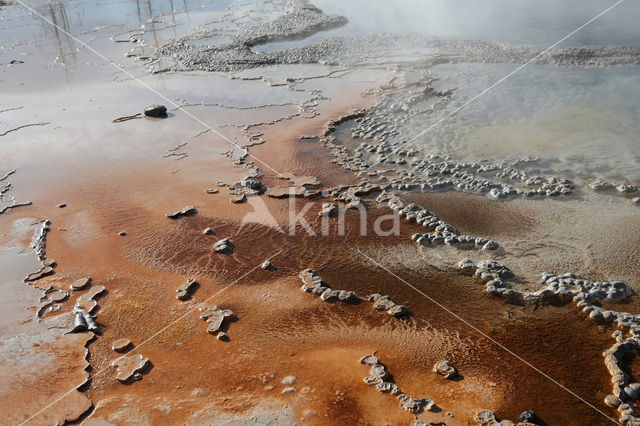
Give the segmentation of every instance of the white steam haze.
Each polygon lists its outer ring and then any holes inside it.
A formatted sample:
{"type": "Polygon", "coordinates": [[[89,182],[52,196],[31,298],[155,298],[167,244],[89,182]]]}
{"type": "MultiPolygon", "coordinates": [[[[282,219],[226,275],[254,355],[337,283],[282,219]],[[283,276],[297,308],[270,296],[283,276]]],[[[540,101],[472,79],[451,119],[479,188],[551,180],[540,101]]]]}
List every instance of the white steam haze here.
{"type": "MultiPolygon", "coordinates": [[[[392,32],[401,33],[412,32],[435,36],[503,41],[512,43],[548,45],[556,42],[615,3],[617,0],[401,0],[397,1],[379,0],[312,0],[311,3],[328,13],[339,14],[348,17],[349,23],[340,34],[347,35],[377,32],[392,32]]],[[[636,0],[626,0],[563,43],[568,46],[602,44],[640,45],[640,2],[636,0]]]]}

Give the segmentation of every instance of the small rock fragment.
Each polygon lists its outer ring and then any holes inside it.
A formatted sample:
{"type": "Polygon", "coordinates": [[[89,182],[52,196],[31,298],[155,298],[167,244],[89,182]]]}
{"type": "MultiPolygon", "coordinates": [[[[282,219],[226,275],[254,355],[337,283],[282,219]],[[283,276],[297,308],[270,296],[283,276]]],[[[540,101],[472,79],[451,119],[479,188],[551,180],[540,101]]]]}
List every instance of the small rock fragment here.
{"type": "Polygon", "coordinates": [[[339,210],[338,206],[336,204],[330,203],[323,203],[321,213],[320,211],[319,216],[334,217],[338,216],[339,210]]]}
{"type": "Polygon", "coordinates": [[[376,354],[368,354],[370,355],[365,355],[365,356],[361,358],[360,362],[365,365],[372,366],[378,363],[378,358],[374,355],[376,354]]]}
{"type": "Polygon", "coordinates": [[[176,289],[177,295],[177,299],[183,301],[187,299],[197,284],[196,280],[193,278],[189,278],[187,282],[176,289]]]}
{"type": "Polygon", "coordinates": [[[215,188],[208,188],[207,190],[206,188],[206,193],[209,194],[214,194],[219,193],[219,190],[215,188]]]}
{"type": "Polygon", "coordinates": [[[76,316],[75,323],[74,322],[75,328],[69,333],[74,333],[82,331],[90,331],[94,332],[98,334],[101,333],[99,327],[95,321],[95,317],[94,317],[84,310],[78,306],[73,307],[73,311],[76,316]],[[81,319],[77,318],[81,316],[81,319]]]}
{"type": "Polygon", "coordinates": [[[216,233],[211,229],[213,228],[205,228],[203,232],[204,235],[213,235],[216,233]]]}
{"type": "Polygon", "coordinates": [[[70,289],[73,291],[77,291],[85,289],[91,282],[91,278],[88,277],[86,278],[79,279],[75,281],[70,285],[70,289]]]}
{"type": "Polygon", "coordinates": [[[537,417],[534,411],[532,410],[526,410],[519,415],[519,419],[523,422],[526,423],[534,423],[537,421],[537,417]]]}
{"type": "Polygon", "coordinates": [[[127,233],[123,231],[120,231],[118,234],[118,235],[123,237],[127,235],[127,233]]]}
{"type": "Polygon", "coordinates": [[[233,248],[233,244],[231,242],[229,238],[224,238],[215,243],[213,247],[216,252],[223,253],[229,251],[233,248]]]}
{"type": "Polygon", "coordinates": [[[492,424],[496,423],[495,415],[492,411],[488,410],[482,410],[475,414],[475,420],[481,423],[486,424],[492,424]]]}
{"type": "Polygon", "coordinates": [[[615,408],[622,404],[622,402],[620,398],[614,395],[607,395],[604,400],[605,404],[606,404],[611,407],[615,408]]]}
{"type": "Polygon", "coordinates": [[[200,307],[202,319],[209,323],[207,331],[211,334],[213,334],[217,336],[219,340],[228,340],[228,337],[226,333],[220,336],[223,327],[226,322],[234,317],[234,315],[232,311],[228,309],[222,310],[215,305],[206,303],[200,307]]]}
{"type": "Polygon", "coordinates": [[[282,379],[281,383],[285,385],[291,385],[295,384],[297,380],[295,376],[286,376],[282,379]]]}
{"type": "Polygon", "coordinates": [[[235,195],[229,200],[233,203],[243,203],[246,199],[246,197],[244,193],[240,193],[240,194],[235,195]]]}
{"type": "Polygon", "coordinates": [[[59,208],[64,208],[68,205],[65,203],[61,203],[56,206],[59,208]]]}
{"type": "Polygon", "coordinates": [[[171,213],[166,214],[166,217],[173,219],[176,219],[182,216],[189,216],[193,215],[197,213],[197,210],[192,206],[187,206],[182,209],[182,210],[171,213]]]}
{"type": "Polygon", "coordinates": [[[448,379],[454,378],[457,374],[457,370],[446,360],[442,360],[434,365],[433,371],[442,375],[448,379]]]}
{"type": "Polygon", "coordinates": [[[98,302],[92,299],[80,298],[76,301],[76,306],[86,311],[87,313],[92,314],[98,306],[98,302]]]}
{"type": "Polygon", "coordinates": [[[50,300],[55,303],[58,303],[64,301],[69,295],[69,293],[65,291],[58,290],[54,290],[54,291],[48,294],[47,297],[50,300]]]}
{"type": "Polygon", "coordinates": [[[261,268],[264,270],[270,270],[274,267],[273,266],[271,262],[267,260],[261,264],[261,268]]]}
{"type": "Polygon", "coordinates": [[[106,288],[104,286],[100,285],[92,287],[88,293],[84,294],[79,298],[82,299],[94,299],[94,300],[98,297],[102,295],[106,292],[106,288]]]}
{"type": "Polygon", "coordinates": [[[53,273],[53,268],[49,266],[44,266],[40,271],[33,273],[29,274],[24,280],[26,282],[36,281],[37,280],[52,273],[53,273]]]}
{"type": "Polygon", "coordinates": [[[149,359],[139,354],[129,357],[124,356],[115,360],[112,364],[117,370],[116,379],[122,382],[128,382],[132,380],[136,374],[141,374],[146,369],[149,364],[149,359]]]}
{"type": "Polygon", "coordinates": [[[166,118],[167,116],[167,109],[165,106],[161,105],[152,105],[147,107],[146,107],[143,112],[145,116],[149,117],[160,118],[166,118]]]}
{"type": "Polygon", "coordinates": [[[132,341],[126,338],[122,338],[116,340],[112,342],[112,349],[116,352],[124,352],[132,346],[132,341]]]}

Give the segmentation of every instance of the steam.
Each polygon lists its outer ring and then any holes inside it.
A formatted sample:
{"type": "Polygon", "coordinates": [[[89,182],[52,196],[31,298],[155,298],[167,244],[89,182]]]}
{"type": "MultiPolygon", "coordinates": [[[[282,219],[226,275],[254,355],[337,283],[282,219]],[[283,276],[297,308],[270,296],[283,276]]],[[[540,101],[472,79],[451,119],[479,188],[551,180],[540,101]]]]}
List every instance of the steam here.
{"type": "MultiPolygon", "coordinates": [[[[352,35],[377,32],[405,33],[410,32],[434,36],[503,41],[517,44],[548,45],[554,43],[613,4],[615,0],[581,0],[576,8],[576,2],[561,2],[554,0],[406,0],[395,2],[384,0],[310,0],[324,12],[345,15],[350,21],[348,28],[352,35]]],[[[626,1],[566,41],[564,45],[616,44],[625,45],[638,45],[640,41],[640,28],[637,24],[637,18],[640,14],[640,1],[626,1]]]]}

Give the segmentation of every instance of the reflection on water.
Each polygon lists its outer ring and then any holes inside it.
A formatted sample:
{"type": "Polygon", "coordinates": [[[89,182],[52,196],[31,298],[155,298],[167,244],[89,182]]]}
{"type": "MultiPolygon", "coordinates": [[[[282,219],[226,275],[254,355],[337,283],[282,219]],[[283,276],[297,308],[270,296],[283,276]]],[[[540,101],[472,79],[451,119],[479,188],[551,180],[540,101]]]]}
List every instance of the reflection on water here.
{"type": "MultiPolygon", "coordinates": [[[[637,148],[640,125],[637,121],[640,96],[640,76],[637,65],[604,69],[592,69],[545,66],[528,66],[488,92],[428,132],[428,137],[441,140],[458,156],[465,160],[474,160],[479,158],[508,159],[530,155],[552,162],[550,172],[559,174],[588,177],[604,177],[615,180],[620,179],[640,180],[640,154],[637,148]]],[[[460,64],[436,66],[431,70],[441,78],[434,85],[439,90],[457,89],[450,109],[458,107],[513,69],[513,65],[460,64]]]]}

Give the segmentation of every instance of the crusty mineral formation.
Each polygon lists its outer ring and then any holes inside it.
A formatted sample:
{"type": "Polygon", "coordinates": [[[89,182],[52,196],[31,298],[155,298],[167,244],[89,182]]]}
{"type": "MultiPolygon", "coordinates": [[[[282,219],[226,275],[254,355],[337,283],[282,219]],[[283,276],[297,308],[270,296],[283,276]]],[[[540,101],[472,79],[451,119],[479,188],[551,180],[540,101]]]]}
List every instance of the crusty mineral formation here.
{"type": "Polygon", "coordinates": [[[91,282],[91,278],[88,277],[86,278],[79,279],[75,281],[70,285],[70,289],[73,291],[78,291],[83,290],[89,286],[91,282]]]}
{"type": "Polygon", "coordinates": [[[131,356],[123,356],[115,360],[111,365],[117,368],[116,379],[124,383],[128,383],[134,379],[141,378],[141,374],[149,367],[149,359],[138,354],[131,356]]]}
{"type": "Polygon", "coordinates": [[[215,243],[213,247],[216,252],[221,253],[229,252],[233,249],[233,245],[230,240],[229,238],[223,238],[215,243]]]}
{"type": "Polygon", "coordinates": [[[116,340],[112,342],[112,349],[116,352],[126,352],[132,345],[132,341],[126,338],[122,338],[116,340]]]}
{"type": "Polygon", "coordinates": [[[407,313],[405,306],[395,303],[389,296],[385,295],[376,294],[372,294],[368,296],[367,295],[367,299],[373,302],[376,309],[384,311],[393,316],[399,317],[407,313]]]}
{"type": "Polygon", "coordinates": [[[173,219],[176,219],[180,217],[187,216],[191,216],[196,214],[197,210],[192,206],[189,206],[185,207],[181,210],[171,213],[166,214],[166,217],[173,219]]]}
{"type": "Polygon", "coordinates": [[[354,292],[345,290],[333,290],[321,277],[316,274],[316,272],[310,269],[306,269],[301,271],[299,275],[303,283],[301,289],[306,292],[312,293],[320,297],[324,301],[329,302],[338,300],[346,303],[361,300],[354,292]]]}
{"type": "Polygon", "coordinates": [[[177,292],[176,298],[183,301],[188,299],[191,294],[197,285],[197,281],[193,278],[189,278],[186,283],[183,284],[176,289],[176,294],[177,292]]]}
{"type": "Polygon", "coordinates": [[[375,386],[380,392],[389,393],[396,396],[400,401],[400,405],[403,409],[412,413],[418,413],[423,410],[431,410],[435,405],[433,401],[427,398],[421,399],[414,399],[402,392],[392,380],[387,368],[380,362],[375,354],[364,355],[359,362],[370,367],[369,376],[365,377],[364,382],[371,386],[375,386]]]}
{"type": "Polygon", "coordinates": [[[200,308],[202,313],[200,317],[209,324],[207,331],[211,334],[218,336],[219,340],[223,340],[227,338],[227,334],[223,329],[228,321],[234,318],[234,315],[232,311],[228,309],[221,310],[216,305],[205,303],[200,308]],[[223,332],[222,336],[218,335],[223,332]]]}
{"type": "Polygon", "coordinates": [[[443,376],[447,379],[455,378],[458,374],[456,368],[451,365],[449,361],[445,360],[441,360],[434,365],[433,371],[443,376]]]}
{"type": "Polygon", "coordinates": [[[624,424],[640,423],[640,415],[634,409],[631,403],[640,397],[640,384],[631,383],[629,375],[623,371],[624,361],[628,355],[637,355],[640,350],[640,315],[606,309],[601,306],[601,302],[617,303],[627,298],[630,291],[625,282],[618,280],[591,282],[572,273],[558,274],[542,273],[537,284],[542,287],[535,291],[526,291],[515,288],[516,283],[510,282],[515,276],[507,267],[493,260],[484,260],[476,265],[469,259],[463,259],[458,265],[462,270],[475,270],[475,275],[485,282],[487,292],[525,303],[534,302],[541,299],[553,297],[568,298],[592,320],[615,323],[619,328],[630,332],[627,338],[619,329],[612,334],[617,342],[603,353],[604,362],[612,380],[612,393],[604,398],[607,405],[618,408],[620,415],[620,421],[624,424]]]}

